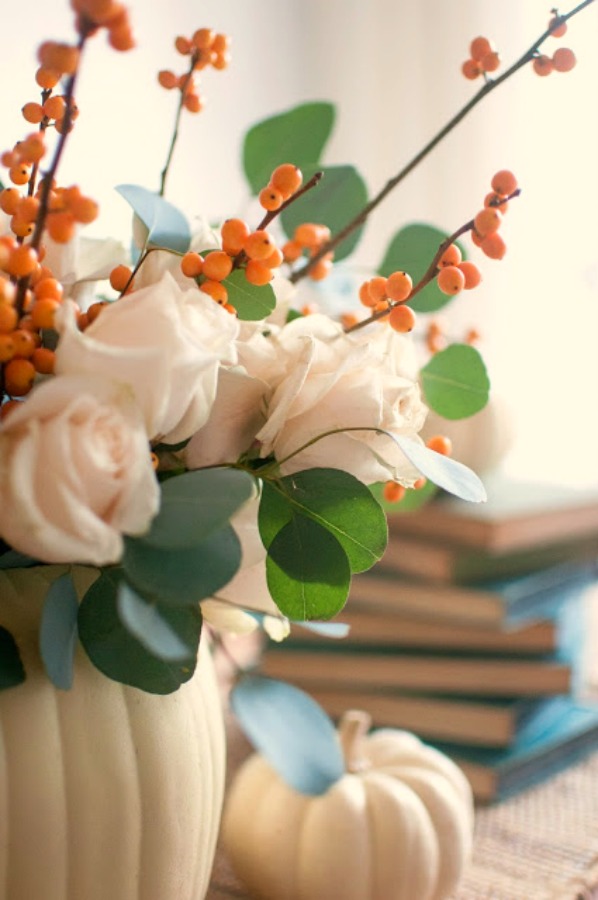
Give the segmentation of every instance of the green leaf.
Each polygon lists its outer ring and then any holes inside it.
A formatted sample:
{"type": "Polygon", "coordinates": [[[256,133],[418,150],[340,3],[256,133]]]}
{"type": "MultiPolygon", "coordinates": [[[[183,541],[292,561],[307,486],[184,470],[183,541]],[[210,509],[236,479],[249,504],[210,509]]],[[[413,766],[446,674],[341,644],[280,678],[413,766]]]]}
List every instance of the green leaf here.
{"type": "Polygon", "coordinates": [[[420,372],[422,385],[427,404],[437,413],[447,419],[458,419],[470,416],[484,408],[489,398],[490,383],[484,363],[478,351],[473,346],[462,344],[453,344],[433,355],[420,372]]]}
{"type": "Polygon", "coordinates": [[[184,661],[194,653],[194,646],[186,644],[169,624],[168,619],[172,612],[172,607],[163,608],[157,603],[148,603],[137,594],[126,582],[122,582],[119,587],[117,597],[117,610],[122,623],[133,636],[153,655],[165,661],[184,661]]]}
{"type": "Polygon", "coordinates": [[[418,470],[423,475],[439,487],[465,500],[473,502],[480,502],[486,500],[486,492],[482,482],[476,474],[466,466],[411,439],[400,435],[391,435],[404,454],[418,470]]]}
{"type": "MultiPolygon", "coordinates": [[[[424,223],[412,223],[399,230],[392,239],[378,270],[378,274],[388,277],[392,272],[405,270],[411,277],[414,284],[424,275],[432,261],[440,245],[446,239],[447,234],[434,227],[424,223]]],[[[409,305],[417,312],[431,312],[441,309],[453,298],[441,292],[434,279],[427,287],[417,294],[409,305]]],[[[465,248],[457,241],[464,259],[466,258],[465,248]]]]}
{"type": "Polygon", "coordinates": [[[0,625],[0,691],[18,685],[25,681],[26,676],[17,645],[14,639],[8,630],[0,625]]]}
{"type": "Polygon", "coordinates": [[[125,537],[125,549],[122,562],[128,582],[144,597],[154,599],[169,605],[194,605],[200,600],[212,595],[227,584],[237,572],[241,561],[241,548],[239,540],[233,528],[228,525],[191,547],[180,549],[159,549],[148,544],[142,539],[125,537]]]}
{"type": "Polygon", "coordinates": [[[9,550],[0,555],[0,570],[14,568],[22,568],[41,564],[33,558],[14,550],[9,550]]]}
{"type": "MultiPolygon", "coordinates": [[[[386,548],[388,534],[385,514],[369,489],[349,473],[337,469],[313,468],[282,478],[273,485],[274,492],[282,493],[293,511],[306,515],[331,532],[341,545],[348,558],[352,572],[361,572],[370,568],[380,559],[386,548]]],[[[264,529],[268,546],[271,540],[272,526],[267,524],[267,518],[283,526],[282,509],[278,500],[270,513],[269,505],[272,501],[272,490],[264,493],[260,507],[260,514],[264,521],[264,529]]]]}
{"type": "Polygon", "coordinates": [[[327,102],[311,102],[303,104],[259,122],[249,129],[245,137],[243,148],[243,167],[252,192],[255,196],[267,184],[274,169],[279,165],[285,163],[292,163],[300,167],[304,173],[307,166],[318,163],[333,127],[335,112],[334,106],[327,102]]]}
{"type": "Polygon", "coordinates": [[[351,573],[348,559],[342,547],[331,533],[311,519],[301,515],[294,515],[292,520],[279,531],[270,545],[266,562],[266,574],[269,591],[280,611],[291,620],[331,619],[344,605],[348,595],[351,573]]]}
{"type": "Polygon", "coordinates": [[[208,536],[224,527],[235,513],[256,493],[256,480],[246,472],[229,468],[210,468],[188,472],[169,479],[161,484],[161,503],[159,512],[153,520],[149,532],[137,539],[159,549],[187,549],[201,542],[208,536]]]}
{"type": "MultiPolygon", "coordinates": [[[[325,174],[317,186],[303,195],[283,210],[280,217],[282,225],[287,235],[291,238],[297,225],[306,222],[312,222],[328,226],[333,235],[338,232],[363,209],[367,202],[367,188],[361,176],[353,166],[343,165],[330,167],[319,167],[325,174]]],[[[350,255],[359,241],[363,230],[363,226],[354,231],[335,248],[334,259],[338,261],[350,255]]],[[[313,166],[304,171],[305,182],[315,173],[318,167],[313,166]]]]}
{"type": "Polygon", "coordinates": [[[116,187],[117,192],[126,200],[147,230],[146,245],[150,247],[159,247],[172,250],[179,253],[185,253],[189,248],[191,240],[191,233],[189,224],[182,212],[159,195],[140,186],[131,184],[123,184],[116,187]]]}
{"type": "Polygon", "coordinates": [[[345,766],[340,743],[331,720],[318,704],[304,692],[295,687],[276,680],[257,676],[244,676],[233,688],[230,699],[232,709],[243,730],[256,749],[270,764],[283,780],[295,790],[308,795],[322,795],[345,774],[345,766]]]}
{"type": "Polygon", "coordinates": [[[276,298],[273,289],[269,283],[260,287],[249,283],[242,269],[235,269],[223,282],[228,292],[228,301],[237,311],[238,318],[245,321],[258,321],[267,317],[274,309],[276,305],[276,298]]]}
{"type": "Polygon", "coordinates": [[[77,639],[77,621],[79,605],[77,594],[71,575],[66,573],[51,584],[45,597],[40,624],[40,652],[48,676],[57,688],[67,690],[71,688],[73,679],[73,663],[77,639]]]}
{"type": "Polygon", "coordinates": [[[194,649],[185,660],[176,662],[160,659],[146,649],[123,624],[118,613],[117,600],[123,574],[117,569],[103,570],[101,575],[84,596],[79,609],[79,633],[81,642],[94,665],[106,676],[118,682],[130,685],[155,694],[167,694],[176,690],[191,678],[195,670],[197,651],[201,629],[201,614],[198,607],[177,607],[163,612],[170,626],[183,642],[194,649]]]}
{"type": "Polygon", "coordinates": [[[258,513],[258,526],[262,542],[267,550],[273,540],[285,525],[292,521],[293,515],[293,509],[288,499],[268,481],[264,480],[258,513]]]}

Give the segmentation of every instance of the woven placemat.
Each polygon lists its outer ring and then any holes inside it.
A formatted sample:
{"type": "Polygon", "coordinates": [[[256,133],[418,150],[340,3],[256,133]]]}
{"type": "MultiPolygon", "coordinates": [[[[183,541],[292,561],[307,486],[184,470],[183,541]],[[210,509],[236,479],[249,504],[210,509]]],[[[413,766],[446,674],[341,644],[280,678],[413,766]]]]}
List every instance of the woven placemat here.
{"type": "MultiPolygon", "coordinates": [[[[473,856],[458,890],[450,900],[598,900],[598,750],[584,759],[543,783],[499,804],[477,809],[473,856]]],[[[244,900],[249,896],[234,876],[223,853],[219,850],[207,900],[244,900]]],[[[233,730],[229,742],[229,775],[250,750],[244,738],[233,730]]]]}

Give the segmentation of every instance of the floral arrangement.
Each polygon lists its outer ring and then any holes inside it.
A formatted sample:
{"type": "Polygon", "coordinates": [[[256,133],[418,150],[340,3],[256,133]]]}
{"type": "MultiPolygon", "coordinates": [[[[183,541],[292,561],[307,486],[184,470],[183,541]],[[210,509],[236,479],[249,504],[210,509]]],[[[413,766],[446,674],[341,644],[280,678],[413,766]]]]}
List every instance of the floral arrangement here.
{"type": "MultiPolygon", "coordinates": [[[[177,98],[175,125],[158,192],[130,184],[117,188],[134,213],[131,255],[116,240],[90,241],[81,230],[99,214],[95,200],[77,186],[59,183],[60,162],[65,144],[77,130],[76,84],[81,65],[97,34],[105,34],[115,51],[130,51],[135,43],[126,8],[117,0],[73,0],[76,40],[40,45],[35,80],[41,96],[22,107],[30,131],[2,154],[7,184],[0,193],[3,226],[0,241],[0,569],[58,563],[65,568],[48,590],[40,628],[41,651],[49,676],[61,689],[70,687],[75,637],[106,676],[154,693],[170,693],[193,676],[203,625],[236,629],[264,622],[272,633],[284,634],[290,623],[332,619],[346,603],[352,574],[372,567],[384,552],[387,536],[385,502],[419,502],[438,486],[474,502],[485,498],[478,476],[450,457],[449,442],[439,435],[426,442],[420,436],[428,406],[451,420],[474,414],[488,401],[489,381],[473,333],[451,345],[433,323],[422,327],[418,315],[438,310],[463,290],[475,289],[483,274],[466,256],[465,235],[488,259],[501,259],[507,248],[500,231],[505,206],[520,193],[515,176],[505,169],[495,174],[472,219],[445,232],[423,224],[408,225],[393,237],[379,266],[361,286],[355,305],[334,315],[303,308],[296,301],[302,279],[321,280],[354,249],[368,216],[471,108],[525,64],[542,74],[567,71],[576,63],[573,52],[560,46],[551,57],[540,50],[546,41],[564,33],[568,20],[593,1],[586,0],[565,16],[555,11],[545,32],[513,66],[494,77],[501,59],[486,37],[473,40],[462,74],[484,81],[479,91],[421,152],[372,198],[355,168],[320,164],[335,112],[329,103],[308,103],[259,123],[245,136],[243,156],[248,185],[262,207],[262,220],[251,224],[237,217],[192,228],[185,215],[164,198],[182,116],[202,111],[198,71],[228,68],[230,39],[206,27],[175,41],[185,65],[182,74],[163,69],[157,81],[177,98]],[[77,570],[83,564],[97,571],[78,603],[77,570]],[[413,336],[422,328],[428,355],[423,366],[413,336]]],[[[26,678],[12,634],[1,628],[0,686],[11,687],[26,678]]]]}

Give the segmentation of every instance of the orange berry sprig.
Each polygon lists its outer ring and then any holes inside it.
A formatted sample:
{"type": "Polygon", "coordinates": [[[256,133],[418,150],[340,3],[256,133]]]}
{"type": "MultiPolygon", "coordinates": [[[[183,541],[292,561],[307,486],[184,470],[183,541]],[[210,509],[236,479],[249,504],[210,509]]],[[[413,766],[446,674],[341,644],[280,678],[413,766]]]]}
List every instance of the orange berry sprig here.
{"type": "Polygon", "coordinates": [[[463,75],[469,80],[474,80],[482,74],[487,81],[487,74],[496,71],[500,65],[500,58],[492,43],[485,37],[481,36],[473,39],[470,45],[470,56],[462,65],[461,70],[463,75]]]}
{"type": "MultiPolygon", "coordinates": [[[[573,69],[576,64],[576,57],[571,49],[564,47],[559,47],[552,56],[538,52],[532,61],[533,70],[538,75],[542,77],[549,75],[552,71],[567,72],[573,69]]],[[[548,25],[552,37],[559,38],[563,36],[567,31],[567,26],[566,17],[560,16],[557,9],[553,9],[551,18],[548,25]]]]}
{"type": "Polygon", "coordinates": [[[309,260],[302,268],[293,272],[290,279],[292,283],[296,283],[309,274],[309,268],[317,263],[319,257],[334,249],[356,230],[362,226],[373,212],[390,194],[462,121],[473,109],[493,91],[536,58],[544,41],[551,36],[556,28],[582,12],[596,0],[581,0],[571,11],[558,17],[511,66],[492,79],[486,79],[474,96],[461,107],[438,131],[395,175],[388,179],[381,189],[326,243],[314,257],[309,260]]]}
{"type": "Polygon", "coordinates": [[[175,40],[175,48],[181,55],[189,57],[189,65],[186,73],[178,75],[171,70],[163,69],[158,72],[158,82],[164,89],[171,90],[178,89],[180,93],[172,136],[165,164],[161,174],[159,195],[164,196],[167,178],[178,138],[181,116],[184,109],[192,113],[198,113],[205,107],[205,99],[199,94],[195,73],[209,66],[219,70],[227,68],[230,62],[230,37],[223,33],[217,33],[210,28],[200,28],[189,38],[178,36],[175,40]]]}

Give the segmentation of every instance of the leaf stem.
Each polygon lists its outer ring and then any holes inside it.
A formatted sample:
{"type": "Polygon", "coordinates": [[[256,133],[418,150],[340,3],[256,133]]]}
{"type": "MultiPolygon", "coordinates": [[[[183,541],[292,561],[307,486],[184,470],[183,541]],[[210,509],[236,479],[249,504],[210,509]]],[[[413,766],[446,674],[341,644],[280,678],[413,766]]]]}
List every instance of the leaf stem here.
{"type": "Polygon", "coordinates": [[[291,283],[296,283],[307,275],[311,269],[321,258],[334,249],[349,235],[364,223],[368,217],[382,202],[428,155],[485,97],[535,57],[544,41],[564,22],[576,15],[595,0],[584,0],[567,14],[560,15],[551,25],[522,55],[519,59],[499,76],[493,79],[488,79],[480,89],[394,177],[390,178],[376,196],[371,199],[354,218],[347,223],[337,234],[333,235],[305,265],[290,276],[291,283]]]}

